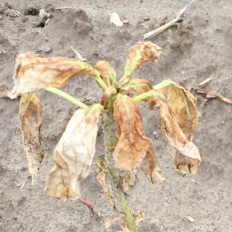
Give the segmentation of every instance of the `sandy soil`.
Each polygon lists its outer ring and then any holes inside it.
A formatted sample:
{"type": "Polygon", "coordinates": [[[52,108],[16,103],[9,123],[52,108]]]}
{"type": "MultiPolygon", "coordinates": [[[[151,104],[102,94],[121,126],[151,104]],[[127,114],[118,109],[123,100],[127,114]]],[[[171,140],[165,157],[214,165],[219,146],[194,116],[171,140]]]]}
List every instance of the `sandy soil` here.
{"type": "MultiPolygon", "coordinates": [[[[145,33],[160,25],[165,18],[172,20],[180,10],[187,4],[188,0],[173,1],[169,0],[130,0],[126,1],[100,0],[89,1],[55,0],[44,1],[18,0],[7,1],[17,11],[21,12],[21,16],[13,18],[14,14],[0,13],[3,17],[0,21],[0,91],[13,88],[12,78],[15,58],[17,54],[29,51],[42,54],[47,57],[57,56],[76,57],[70,47],[72,46],[88,59],[89,64],[94,64],[101,59],[107,60],[116,70],[118,78],[122,77],[124,67],[128,54],[128,48],[138,41],[142,40],[145,33]],[[68,6],[73,9],[55,10],[53,16],[45,27],[38,27],[38,15],[24,15],[25,10],[32,6],[41,9],[50,10],[54,7],[68,6]],[[117,11],[122,19],[130,21],[126,24],[119,28],[109,22],[109,12],[117,11]],[[144,27],[141,22],[150,28],[144,27]]],[[[201,153],[202,161],[197,174],[181,178],[171,170],[172,164],[158,128],[158,112],[149,111],[146,104],[139,105],[144,119],[146,135],[152,138],[155,145],[155,149],[163,175],[168,179],[167,183],[151,185],[143,175],[139,174],[140,182],[129,193],[127,200],[132,210],[145,210],[145,219],[139,226],[139,231],[145,232],[210,231],[227,232],[232,231],[232,189],[231,185],[232,171],[231,137],[232,107],[218,100],[211,100],[204,110],[200,108],[202,97],[198,95],[198,109],[201,114],[198,127],[195,133],[194,141],[201,153]],[[185,217],[189,215],[196,220],[193,224],[185,217]],[[155,130],[158,135],[157,139],[152,135],[155,130]]],[[[35,185],[31,186],[26,159],[21,144],[20,122],[18,115],[19,100],[0,99],[0,232],[70,232],[105,231],[104,222],[116,214],[106,202],[108,198],[100,193],[101,187],[97,182],[93,168],[88,178],[81,183],[83,198],[91,202],[97,212],[101,212],[101,219],[95,213],[94,217],[88,208],[80,203],[59,201],[48,197],[43,191],[46,176],[53,165],[52,152],[72,114],[78,108],[70,103],[45,91],[40,91],[39,95],[44,109],[43,136],[49,152],[43,164],[35,185]],[[26,180],[24,187],[20,188],[26,180]]],[[[232,8],[230,0],[213,1],[197,0],[184,15],[184,21],[178,32],[175,26],[150,40],[163,48],[163,55],[158,64],[154,63],[145,64],[133,77],[146,78],[154,84],[169,78],[187,87],[194,87],[214,72],[214,78],[207,88],[218,92],[227,97],[232,98],[231,87],[232,61],[231,57],[232,37],[232,8]]],[[[102,91],[91,77],[77,76],[62,89],[89,105],[101,100],[102,91]]],[[[102,132],[100,128],[98,135],[97,151],[95,160],[104,153],[102,132]]],[[[120,227],[114,225],[112,231],[119,231],[120,227]]],[[[0,5],[6,4],[1,0],[0,5]]]]}

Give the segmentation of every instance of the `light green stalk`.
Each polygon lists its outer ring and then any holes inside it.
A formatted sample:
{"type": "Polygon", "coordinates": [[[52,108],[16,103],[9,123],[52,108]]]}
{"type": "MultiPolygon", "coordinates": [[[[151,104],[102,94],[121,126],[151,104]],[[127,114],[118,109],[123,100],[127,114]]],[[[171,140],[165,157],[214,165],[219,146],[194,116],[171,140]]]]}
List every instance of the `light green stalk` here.
{"type": "Polygon", "coordinates": [[[163,81],[158,84],[154,86],[153,85],[154,90],[158,90],[165,87],[169,85],[179,86],[179,84],[176,84],[178,83],[171,81],[173,80],[165,80],[163,81]]]}
{"type": "Polygon", "coordinates": [[[157,91],[152,90],[150,91],[149,91],[143,94],[137,96],[131,99],[136,103],[136,104],[145,99],[149,97],[156,97],[160,98],[165,101],[167,102],[168,101],[164,95],[164,94],[161,93],[157,91]]]}
{"type": "Polygon", "coordinates": [[[47,91],[54,93],[62,97],[78,106],[83,109],[86,108],[88,108],[88,106],[81,102],[79,100],[64,92],[63,91],[53,87],[46,88],[47,91]]]}

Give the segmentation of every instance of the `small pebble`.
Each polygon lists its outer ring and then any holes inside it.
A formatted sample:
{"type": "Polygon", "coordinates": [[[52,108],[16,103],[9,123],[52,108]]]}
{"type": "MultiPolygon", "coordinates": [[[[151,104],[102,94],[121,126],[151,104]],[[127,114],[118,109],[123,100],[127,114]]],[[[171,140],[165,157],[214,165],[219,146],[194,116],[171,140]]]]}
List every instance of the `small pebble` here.
{"type": "Polygon", "coordinates": [[[1,14],[0,16],[0,20],[2,20],[3,16],[1,14]]]}

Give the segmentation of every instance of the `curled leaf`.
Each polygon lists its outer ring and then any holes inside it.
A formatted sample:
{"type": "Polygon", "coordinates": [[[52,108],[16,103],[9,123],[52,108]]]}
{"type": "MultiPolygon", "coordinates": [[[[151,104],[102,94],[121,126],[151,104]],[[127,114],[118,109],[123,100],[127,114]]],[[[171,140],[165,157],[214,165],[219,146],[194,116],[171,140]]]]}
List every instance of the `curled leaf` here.
{"type": "Polygon", "coordinates": [[[22,143],[25,152],[28,159],[29,172],[31,173],[32,177],[32,183],[34,183],[38,171],[40,167],[44,157],[46,155],[47,151],[43,143],[43,140],[41,134],[42,121],[43,117],[42,111],[42,107],[35,91],[32,93],[24,93],[21,97],[19,110],[19,114],[21,121],[21,127],[23,139],[22,143]]]}
{"type": "Polygon", "coordinates": [[[166,182],[166,179],[160,175],[161,172],[159,167],[158,166],[158,162],[156,156],[155,156],[153,147],[152,142],[148,149],[145,157],[140,166],[140,168],[144,173],[151,183],[153,184],[157,182],[163,183],[166,182]]]}
{"type": "MultiPolygon", "coordinates": [[[[114,103],[114,117],[117,123],[118,127],[117,131],[118,135],[118,142],[115,148],[113,155],[117,168],[124,169],[135,173],[138,167],[140,166],[144,173],[150,180],[153,184],[157,181],[161,182],[165,182],[165,178],[161,177],[159,169],[157,165],[157,161],[155,157],[153,152],[152,141],[144,135],[144,131],[142,118],[139,112],[139,108],[130,98],[125,95],[119,95],[114,103]],[[145,158],[146,154],[149,158],[149,162],[145,158]]],[[[127,182],[130,184],[130,180],[128,178],[127,182]]]]}
{"type": "Polygon", "coordinates": [[[54,168],[50,172],[47,179],[46,184],[44,191],[50,196],[56,198],[61,198],[66,196],[74,200],[80,198],[79,181],[84,178],[86,178],[89,173],[92,162],[93,157],[95,153],[95,145],[97,134],[98,127],[97,126],[98,119],[101,111],[98,109],[91,109],[85,110],[81,109],[77,110],[69,122],[64,133],[61,138],[56,147],[53,154],[53,159],[55,163],[54,168]]]}
{"type": "Polygon", "coordinates": [[[126,63],[125,69],[124,71],[124,75],[120,80],[121,85],[122,85],[129,81],[129,75],[133,74],[136,71],[146,62],[150,61],[151,60],[158,61],[158,59],[162,52],[162,50],[159,46],[154,44],[149,41],[147,42],[138,42],[129,49],[129,57],[126,63]]]}
{"type": "Polygon", "coordinates": [[[168,90],[169,97],[169,101],[171,104],[171,106],[175,116],[175,118],[180,128],[183,132],[188,132],[191,140],[193,132],[194,131],[198,124],[198,118],[196,106],[197,102],[197,99],[186,89],[180,86],[177,86],[169,85],[168,90]]]}
{"type": "Polygon", "coordinates": [[[107,109],[109,100],[113,95],[117,93],[117,92],[114,86],[111,86],[105,90],[101,101],[101,105],[105,108],[103,109],[107,109]]]}
{"type": "Polygon", "coordinates": [[[113,155],[114,159],[116,162],[116,167],[122,169],[132,171],[136,171],[136,168],[139,167],[142,161],[146,154],[146,152],[150,144],[150,139],[144,136],[143,122],[141,116],[139,112],[139,108],[130,98],[125,95],[118,94],[117,98],[114,103],[114,117],[117,123],[118,127],[118,136],[119,134],[118,142],[115,148],[113,155]]]}
{"type": "Polygon", "coordinates": [[[101,60],[99,61],[93,66],[95,70],[96,69],[100,74],[100,76],[106,84],[108,86],[112,85],[116,80],[116,73],[114,69],[108,62],[104,60],[101,60]]]}
{"type": "Polygon", "coordinates": [[[189,142],[179,126],[173,113],[171,107],[166,103],[159,99],[158,98],[160,106],[160,126],[163,138],[166,142],[167,149],[172,158],[173,162],[174,162],[175,166],[174,170],[180,174],[184,176],[188,171],[194,175],[197,171],[197,167],[201,162],[201,158],[197,147],[191,142],[189,142]]]}
{"type": "Polygon", "coordinates": [[[50,87],[62,87],[77,74],[86,74],[94,77],[98,82],[103,80],[101,80],[99,72],[90,65],[86,63],[76,59],[60,57],[46,58],[40,55],[31,53],[25,53],[17,56],[15,70],[13,78],[15,83],[15,85],[12,92],[8,92],[3,93],[4,97],[6,95],[12,99],[23,93],[29,92],[50,87]]]}

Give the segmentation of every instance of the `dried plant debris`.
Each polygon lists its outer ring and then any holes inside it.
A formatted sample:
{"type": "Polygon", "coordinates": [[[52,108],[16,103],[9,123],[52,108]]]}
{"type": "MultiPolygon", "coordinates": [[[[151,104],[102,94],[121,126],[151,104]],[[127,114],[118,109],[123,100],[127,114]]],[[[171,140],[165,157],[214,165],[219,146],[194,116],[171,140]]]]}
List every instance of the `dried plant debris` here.
{"type": "Polygon", "coordinates": [[[21,127],[23,139],[22,143],[25,152],[28,159],[29,172],[31,173],[32,177],[32,183],[34,183],[36,178],[37,173],[40,168],[42,162],[47,152],[46,148],[45,148],[41,134],[42,121],[43,117],[42,111],[42,107],[35,91],[31,93],[26,93],[22,94],[20,102],[19,114],[21,121],[21,127]]]}
{"type": "Polygon", "coordinates": [[[61,198],[66,196],[73,200],[80,198],[80,194],[79,183],[81,179],[86,178],[89,173],[92,162],[93,157],[95,153],[95,145],[98,127],[97,126],[98,118],[99,120],[100,110],[86,110],[80,109],[75,112],[73,116],[69,122],[64,133],[61,138],[54,151],[53,158],[55,165],[49,174],[46,183],[45,192],[50,196],[56,198],[61,198]]]}
{"type": "Polygon", "coordinates": [[[168,28],[178,23],[179,21],[182,22],[181,18],[180,18],[182,14],[186,11],[186,9],[190,7],[195,0],[191,0],[191,2],[186,5],[178,14],[176,18],[170,22],[169,23],[165,22],[165,24],[158,28],[152,31],[145,34],[144,36],[144,40],[146,40],[150,39],[155,36],[162,32],[168,28]]]}
{"type": "Polygon", "coordinates": [[[197,86],[197,93],[202,94],[203,96],[202,104],[201,107],[204,108],[206,104],[209,100],[214,98],[218,98],[223,101],[229,104],[232,104],[232,100],[229,99],[215,92],[206,90],[201,88],[205,87],[209,82],[210,82],[213,77],[214,74],[211,75],[211,76],[207,78],[203,81],[197,86]]]}
{"type": "Polygon", "coordinates": [[[118,27],[119,27],[123,26],[123,22],[121,21],[119,16],[118,13],[114,12],[111,14],[110,21],[110,22],[114,24],[118,27]]]}

